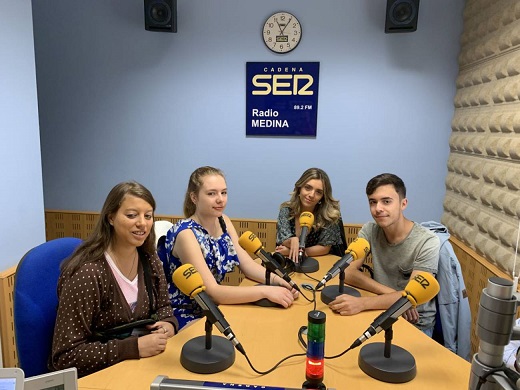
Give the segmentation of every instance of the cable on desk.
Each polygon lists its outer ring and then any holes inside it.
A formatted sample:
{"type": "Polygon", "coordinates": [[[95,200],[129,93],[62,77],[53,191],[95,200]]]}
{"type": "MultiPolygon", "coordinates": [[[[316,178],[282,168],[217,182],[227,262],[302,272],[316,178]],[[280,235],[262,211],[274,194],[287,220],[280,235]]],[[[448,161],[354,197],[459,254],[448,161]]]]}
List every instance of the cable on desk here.
{"type": "Polygon", "coordinates": [[[315,278],[312,276],[304,272],[302,272],[302,274],[311,279],[317,282],[320,282],[320,280],[315,278]]]}
{"type": "Polygon", "coordinates": [[[313,293],[313,297],[312,300],[307,297],[302,291],[301,294],[308,302],[314,303],[314,311],[316,308],[316,297],[314,288],[309,284],[305,283],[302,283],[301,286],[304,289],[312,292],[313,293]]]}
{"type": "MultiPolygon", "coordinates": [[[[265,375],[273,371],[282,363],[290,358],[295,357],[306,356],[307,352],[299,354],[293,354],[286,357],[279,361],[275,366],[270,369],[266,371],[260,371],[255,368],[251,362],[247,354],[243,353],[248,363],[253,370],[255,372],[261,375],[265,375]]],[[[306,290],[311,291],[313,295],[313,299],[309,300],[303,293],[301,294],[310,302],[314,302],[314,310],[316,310],[316,292],[312,286],[308,284],[302,283],[302,288],[306,290]]],[[[299,333],[299,338],[302,343],[306,345],[301,335],[303,329],[307,330],[307,326],[300,328],[299,333]]]]}
{"type": "Polygon", "coordinates": [[[342,356],[353,348],[350,347],[348,348],[339,354],[331,356],[325,356],[325,359],[333,359],[338,358],[342,356]]]}
{"type": "MultiPolygon", "coordinates": [[[[264,375],[268,374],[275,370],[281,364],[285,361],[291,358],[295,357],[299,357],[306,356],[307,352],[303,353],[290,355],[284,358],[277,363],[270,369],[266,371],[260,371],[255,368],[246,353],[243,354],[245,357],[249,365],[257,374],[264,375]]],[[[302,283],[301,286],[304,289],[312,292],[313,296],[312,300],[310,299],[302,293],[301,294],[306,300],[313,303],[313,310],[316,310],[316,292],[315,288],[311,285],[306,283],[302,283]]],[[[303,332],[307,330],[307,326],[303,326],[299,328],[298,336],[299,340],[306,350],[307,345],[302,336],[303,332]]],[[[349,350],[350,348],[338,355],[331,357],[326,357],[324,358],[329,359],[341,356],[349,350]]],[[[320,281],[306,274],[305,275],[314,280],[319,282],[320,281]]]]}
{"type": "MultiPolygon", "coordinates": [[[[307,349],[307,344],[304,339],[303,336],[304,332],[307,330],[307,326],[301,326],[298,332],[298,339],[300,343],[305,350],[307,349]]],[[[328,359],[333,359],[338,358],[342,356],[350,350],[353,349],[350,347],[345,350],[339,354],[331,356],[326,356],[323,358],[328,359]]]]}
{"type": "Polygon", "coordinates": [[[244,355],[246,359],[253,371],[261,375],[265,375],[270,373],[276,369],[280,364],[289,359],[295,357],[299,357],[306,356],[306,353],[302,353],[298,354],[293,354],[286,357],[279,361],[275,366],[270,369],[266,371],[260,371],[255,368],[252,364],[248,356],[244,355]]]}

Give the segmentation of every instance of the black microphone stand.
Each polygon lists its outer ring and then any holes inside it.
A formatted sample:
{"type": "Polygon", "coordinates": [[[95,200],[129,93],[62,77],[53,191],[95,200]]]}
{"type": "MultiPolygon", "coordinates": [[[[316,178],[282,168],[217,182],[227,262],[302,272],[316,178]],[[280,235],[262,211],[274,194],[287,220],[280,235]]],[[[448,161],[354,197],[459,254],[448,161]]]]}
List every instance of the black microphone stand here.
{"type": "Polygon", "coordinates": [[[220,372],[230,367],[235,362],[235,350],[231,341],[224,337],[220,336],[213,336],[212,331],[214,320],[211,315],[205,311],[206,318],[205,327],[205,336],[200,336],[192,339],[185,343],[181,351],[181,355],[180,360],[183,367],[189,371],[204,374],[208,374],[220,372]]]}
{"type": "MultiPolygon", "coordinates": [[[[253,303],[256,305],[264,307],[283,307],[280,304],[273,302],[266,298],[263,298],[253,303]]],[[[271,285],[270,280],[270,276],[273,271],[274,273],[274,266],[270,263],[263,263],[266,268],[265,277],[265,283],[266,287],[271,285]]]]}
{"type": "Polygon", "coordinates": [[[304,252],[304,248],[300,248],[299,252],[298,261],[295,265],[295,272],[300,273],[311,273],[315,272],[319,270],[319,263],[316,259],[311,257],[307,257],[304,252]]]}
{"type": "Polygon", "coordinates": [[[361,348],[358,359],[358,364],[362,371],[368,375],[383,382],[394,383],[404,383],[410,381],[416,377],[416,365],[415,360],[412,354],[399,346],[392,345],[393,331],[391,325],[385,332],[385,343],[378,342],[367,344],[361,348]]]}
{"type": "Polygon", "coordinates": [[[328,304],[334,300],[337,297],[342,294],[347,294],[356,297],[360,297],[361,295],[358,290],[351,287],[345,287],[345,271],[341,269],[339,276],[339,285],[325,286],[321,292],[321,301],[326,304],[328,304]]]}

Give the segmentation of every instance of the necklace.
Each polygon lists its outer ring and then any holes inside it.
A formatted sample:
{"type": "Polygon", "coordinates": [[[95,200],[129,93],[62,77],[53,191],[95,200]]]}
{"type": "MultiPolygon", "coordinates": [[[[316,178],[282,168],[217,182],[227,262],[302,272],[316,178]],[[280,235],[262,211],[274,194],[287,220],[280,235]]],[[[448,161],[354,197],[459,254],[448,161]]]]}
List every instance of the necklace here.
{"type": "Polygon", "coordinates": [[[131,277],[133,274],[134,267],[136,263],[137,255],[137,249],[134,253],[134,256],[131,267],[127,274],[123,271],[123,269],[120,264],[120,263],[115,255],[115,254],[112,249],[111,252],[111,256],[115,262],[117,264],[116,265],[120,271],[126,278],[130,280],[132,279],[131,277]]]}

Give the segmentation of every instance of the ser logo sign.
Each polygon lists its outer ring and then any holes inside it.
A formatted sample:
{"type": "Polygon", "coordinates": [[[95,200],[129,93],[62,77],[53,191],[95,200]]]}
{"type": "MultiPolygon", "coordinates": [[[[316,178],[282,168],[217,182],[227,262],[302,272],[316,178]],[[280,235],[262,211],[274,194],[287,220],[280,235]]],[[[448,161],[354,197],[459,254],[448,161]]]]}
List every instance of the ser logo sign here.
{"type": "Polygon", "coordinates": [[[414,279],[423,289],[427,289],[430,285],[430,283],[423,275],[419,274],[415,276],[414,279]]]}
{"type": "Polygon", "coordinates": [[[247,95],[246,102],[246,135],[255,135],[300,136],[316,136],[319,77],[319,62],[297,62],[283,63],[271,62],[267,63],[253,62],[248,62],[246,74],[247,95]]]}
{"type": "Polygon", "coordinates": [[[185,268],[187,269],[183,272],[183,276],[184,276],[186,280],[190,278],[193,275],[198,273],[198,272],[195,267],[191,266],[193,267],[185,268]]]}
{"type": "Polygon", "coordinates": [[[315,81],[311,74],[297,74],[293,75],[289,74],[277,74],[273,75],[267,74],[257,74],[252,79],[252,83],[255,88],[252,92],[253,95],[284,95],[288,96],[293,95],[306,96],[314,94],[314,91],[310,89],[315,81]]]}

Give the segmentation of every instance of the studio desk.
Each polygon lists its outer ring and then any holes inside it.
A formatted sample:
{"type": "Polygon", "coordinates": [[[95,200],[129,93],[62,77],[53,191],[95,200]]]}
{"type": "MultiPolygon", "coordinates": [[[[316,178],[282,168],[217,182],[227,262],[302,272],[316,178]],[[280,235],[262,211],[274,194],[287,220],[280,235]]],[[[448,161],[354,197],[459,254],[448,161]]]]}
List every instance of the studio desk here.
{"type": "MultiPolygon", "coordinates": [[[[169,340],[165,352],[154,357],[125,361],[85,377],[79,379],[79,390],[96,389],[121,390],[134,389],[149,389],[151,384],[158,375],[164,375],[172,379],[181,379],[242,384],[300,388],[305,379],[305,357],[290,358],[268,375],[258,375],[252,370],[244,356],[236,350],[235,363],[225,371],[213,374],[197,374],[186,370],[180,363],[180,354],[183,345],[191,339],[205,334],[204,328],[205,320],[201,319],[190,324],[169,340]]],[[[373,342],[384,342],[384,331],[367,340],[362,346],[348,352],[339,358],[325,360],[324,385],[338,390],[351,389],[467,389],[471,364],[425,335],[401,317],[393,326],[393,344],[402,347],[414,356],[417,368],[417,376],[409,382],[398,384],[386,383],[372,378],[364,373],[358,366],[359,351],[363,346],[373,342]]],[[[288,355],[306,352],[298,341],[298,328],[307,325],[307,313],[313,309],[313,304],[300,296],[289,309],[256,306],[252,304],[219,306],[236,337],[240,341],[253,365],[258,371],[266,371],[288,355]]],[[[381,311],[366,311],[353,316],[341,316],[333,313],[321,300],[318,292],[316,309],[326,312],[326,327],[325,356],[332,356],[343,352],[364,332],[381,311]]],[[[319,257],[320,270],[311,275],[320,281],[338,257],[332,256],[319,257]]],[[[295,273],[291,276],[298,284],[306,282],[314,286],[318,283],[302,274],[295,273]]],[[[338,276],[330,281],[328,285],[338,284],[338,276]]],[[[214,325],[213,335],[221,335],[214,325]]],[[[311,298],[312,292],[304,291],[305,295],[311,298]]],[[[252,283],[244,280],[245,285],[252,283]]]]}

